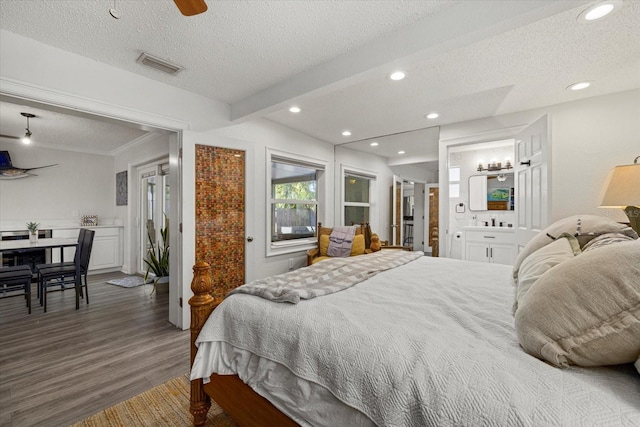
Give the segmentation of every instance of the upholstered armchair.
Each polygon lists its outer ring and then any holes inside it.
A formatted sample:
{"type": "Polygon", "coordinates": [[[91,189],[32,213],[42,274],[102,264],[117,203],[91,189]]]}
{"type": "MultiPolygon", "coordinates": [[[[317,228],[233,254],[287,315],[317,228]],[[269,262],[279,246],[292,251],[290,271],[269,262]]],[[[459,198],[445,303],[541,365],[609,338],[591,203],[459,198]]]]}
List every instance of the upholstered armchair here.
{"type": "MultiPolygon", "coordinates": [[[[329,237],[331,234],[333,229],[330,227],[323,227],[321,223],[318,223],[317,230],[318,246],[319,247],[307,250],[307,265],[311,265],[321,260],[328,258],[327,251],[329,244],[329,237]]],[[[371,232],[368,224],[363,224],[356,226],[355,235],[350,256],[355,256],[372,252],[369,248],[371,232]]]]}

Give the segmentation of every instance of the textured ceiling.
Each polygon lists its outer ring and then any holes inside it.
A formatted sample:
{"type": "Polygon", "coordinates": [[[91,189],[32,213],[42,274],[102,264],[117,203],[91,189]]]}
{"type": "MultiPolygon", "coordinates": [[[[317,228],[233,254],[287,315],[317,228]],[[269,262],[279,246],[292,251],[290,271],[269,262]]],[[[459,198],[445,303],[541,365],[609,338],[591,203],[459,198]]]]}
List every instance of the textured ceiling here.
{"type": "MultiPolygon", "coordinates": [[[[601,21],[588,24],[577,23],[576,17],[591,1],[570,1],[208,1],[209,11],[191,18],[181,16],[171,1],[78,0],[70,1],[0,1],[0,28],[229,104],[236,122],[262,116],[335,145],[423,128],[525,110],[640,87],[640,1],[627,0],[624,8],[601,21]],[[186,67],[176,76],[166,75],[134,62],[143,51],[186,67]],[[571,82],[592,80],[594,86],[580,93],[564,90],[571,82]],[[397,67],[407,71],[407,79],[393,83],[385,77],[397,67]],[[113,20],[107,11],[115,4],[122,18],[113,20]],[[302,106],[302,112],[294,115],[287,111],[291,104],[302,106]],[[434,121],[423,118],[431,110],[441,114],[434,121]],[[351,137],[340,136],[343,129],[351,129],[351,137]]],[[[120,133],[109,130],[118,140],[96,142],[95,152],[114,153],[118,144],[136,141],[142,131],[127,127],[120,133]]],[[[23,117],[7,119],[4,112],[17,112],[1,104],[0,134],[23,132],[23,117]]],[[[429,157],[434,149],[410,145],[413,138],[405,137],[407,158],[429,157]]],[[[91,142],[72,133],[54,138],[56,145],[64,140],[91,150],[91,142]]],[[[74,126],[91,127],[76,116],[61,132],[74,126]]],[[[397,157],[395,145],[388,157],[397,157]]]]}

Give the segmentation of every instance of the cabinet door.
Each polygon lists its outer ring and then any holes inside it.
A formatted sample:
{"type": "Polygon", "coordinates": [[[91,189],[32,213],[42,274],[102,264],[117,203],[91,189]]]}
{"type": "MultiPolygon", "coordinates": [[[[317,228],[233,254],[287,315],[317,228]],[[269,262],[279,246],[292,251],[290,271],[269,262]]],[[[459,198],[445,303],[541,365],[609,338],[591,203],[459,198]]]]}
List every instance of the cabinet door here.
{"type": "Polygon", "coordinates": [[[467,242],[466,247],[466,260],[470,261],[483,262],[489,262],[489,245],[483,243],[467,242]]]}
{"type": "Polygon", "coordinates": [[[491,262],[500,264],[513,265],[513,257],[514,249],[513,245],[492,244],[490,247],[491,262]]]}

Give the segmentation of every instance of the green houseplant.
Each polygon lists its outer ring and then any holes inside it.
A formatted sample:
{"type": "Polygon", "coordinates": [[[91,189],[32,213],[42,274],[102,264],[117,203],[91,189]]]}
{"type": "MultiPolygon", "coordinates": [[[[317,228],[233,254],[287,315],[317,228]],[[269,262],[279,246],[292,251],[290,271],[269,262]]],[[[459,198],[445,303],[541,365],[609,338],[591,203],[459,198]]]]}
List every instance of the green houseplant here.
{"type": "Polygon", "coordinates": [[[29,232],[29,236],[30,240],[31,243],[35,243],[37,240],[37,232],[40,225],[40,223],[33,222],[29,222],[25,224],[29,232]]]}
{"type": "Polygon", "coordinates": [[[147,257],[144,261],[147,266],[147,270],[144,277],[145,283],[147,280],[151,272],[155,277],[153,281],[154,285],[154,293],[158,283],[164,280],[168,281],[169,273],[169,229],[168,218],[165,221],[165,227],[160,230],[161,237],[160,241],[156,244],[150,232],[147,233],[150,245],[147,253],[147,257]]]}

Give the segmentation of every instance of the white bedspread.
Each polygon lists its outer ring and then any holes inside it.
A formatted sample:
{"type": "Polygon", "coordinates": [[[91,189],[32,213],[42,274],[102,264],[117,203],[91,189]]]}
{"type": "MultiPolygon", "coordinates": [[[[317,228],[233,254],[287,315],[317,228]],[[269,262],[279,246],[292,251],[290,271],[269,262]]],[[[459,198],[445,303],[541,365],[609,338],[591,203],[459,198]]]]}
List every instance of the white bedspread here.
{"type": "MultiPolygon", "coordinates": [[[[218,362],[222,342],[286,366],[297,376],[324,387],[342,402],[359,410],[379,426],[537,426],[552,425],[575,426],[640,426],[640,377],[632,364],[610,368],[554,368],[528,355],[518,345],[511,313],[513,294],[508,266],[423,257],[417,260],[383,273],[341,292],[292,305],[275,303],[254,296],[239,294],[227,298],[212,314],[198,338],[199,350],[192,371],[192,378],[208,378],[218,362]]],[[[312,424],[322,425],[322,420],[310,420],[312,424]]]]}

